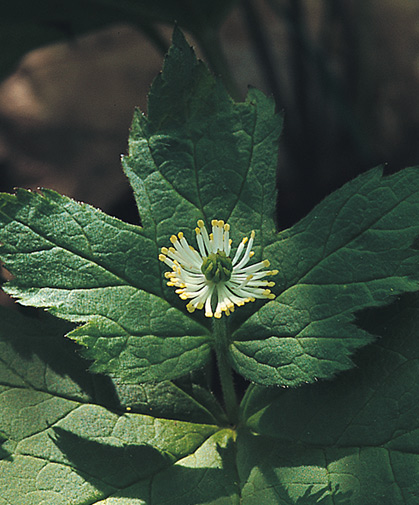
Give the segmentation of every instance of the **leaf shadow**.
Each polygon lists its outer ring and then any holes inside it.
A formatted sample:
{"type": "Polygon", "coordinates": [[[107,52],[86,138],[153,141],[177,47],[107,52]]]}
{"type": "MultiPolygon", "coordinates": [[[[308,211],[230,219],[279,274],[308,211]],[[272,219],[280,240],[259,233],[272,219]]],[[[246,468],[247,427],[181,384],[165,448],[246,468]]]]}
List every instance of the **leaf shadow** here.
{"type": "Polygon", "coordinates": [[[342,490],[338,482],[334,483],[330,481],[325,468],[339,458],[329,457],[325,465],[325,453],[323,449],[318,447],[309,447],[299,443],[262,436],[243,430],[240,434],[238,441],[238,448],[239,460],[246,463],[240,467],[240,476],[242,481],[247,484],[254,501],[258,498],[271,499],[277,499],[279,503],[290,505],[350,505],[354,491],[350,489],[342,490]]]}
{"type": "Polygon", "coordinates": [[[81,437],[71,432],[55,426],[51,437],[54,443],[64,455],[76,472],[100,491],[108,493],[110,488],[114,488],[116,492],[132,485],[140,480],[149,478],[155,473],[171,465],[172,459],[169,454],[165,454],[148,444],[139,445],[129,444],[117,446],[81,437]]]}
{"type": "Polygon", "coordinates": [[[13,461],[13,456],[11,452],[8,449],[3,446],[7,441],[7,437],[6,437],[1,434],[0,435],[0,461],[4,460],[7,461],[13,461]]]}
{"type": "MultiPolygon", "coordinates": [[[[419,328],[419,295],[414,293],[401,296],[386,307],[366,309],[357,314],[357,321],[360,326],[378,337],[375,342],[357,351],[354,357],[355,368],[338,375],[334,380],[305,385],[298,388],[276,391],[272,389],[254,388],[254,400],[247,413],[249,422],[261,441],[258,446],[261,452],[263,443],[269,453],[270,463],[259,461],[265,478],[281,487],[281,480],[273,469],[282,466],[295,476],[300,468],[305,467],[307,472],[317,468],[334,468],[334,481],[338,480],[338,469],[343,469],[342,483],[346,489],[351,488],[352,494],[333,487],[333,500],[327,501],[327,493],[318,496],[318,502],[311,501],[319,490],[312,487],[312,492],[296,503],[303,505],[314,503],[335,504],[358,503],[368,488],[368,476],[358,459],[361,448],[369,451],[371,479],[379,486],[379,472],[388,466],[389,457],[387,452],[380,449],[392,440],[393,434],[413,433],[417,425],[417,415],[413,409],[417,404],[417,368],[415,364],[419,358],[418,332],[419,328]],[[413,413],[397,424],[402,415],[395,408],[401,390],[409,392],[409,406],[413,413]]],[[[384,504],[388,493],[387,482],[383,482],[383,489],[374,491],[384,504]]],[[[295,503],[284,498],[285,503],[295,503]]]]}
{"type": "Polygon", "coordinates": [[[163,502],[169,505],[193,505],[200,503],[199,499],[204,498],[210,503],[223,497],[229,485],[223,485],[231,475],[227,478],[224,469],[201,466],[194,467],[175,465],[176,459],[173,455],[163,452],[148,444],[115,446],[94,440],[89,440],[63,429],[55,427],[53,441],[73,467],[75,472],[107,497],[142,500],[146,503],[163,502]],[[213,485],[218,482],[222,485],[213,485]]]}
{"type": "Polygon", "coordinates": [[[350,505],[353,492],[350,491],[342,492],[338,484],[333,491],[326,491],[322,489],[313,492],[314,486],[309,486],[303,495],[296,500],[293,505],[350,505]]]}
{"type": "MultiPolygon", "coordinates": [[[[82,358],[78,352],[79,346],[64,336],[74,327],[72,323],[59,319],[43,311],[24,307],[17,310],[11,310],[0,306],[0,318],[2,325],[0,336],[0,343],[4,342],[11,350],[11,355],[7,355],[7,349],[3,350],[4,365],[7,369],[12,384],[14,374],[23,378],[31,369],[31,380],[40,382],[46,371],[62,378],[67,377],[78,386],[78,392],[74,392],[76,401],[80,396],[113,409],[119,408],[119,403],[114,386],[110,378],[102,375],[93,375],[88,371],[89,362],[82,358]],[[13,359],[13,355],[18,356],[18,360],[13,359]],[[13,360],[13,369],[9,366],[13,360]]],[[[67,394],[67,390],[50,392],[67,394]]],[[[64,390],[66,386],[60,381],[64,390]]]]}
{"type": "Polygon", "coordinates": [[[197,394],[196,376],[187,376],[174,383],[166,381],[160,383],[126,384],[103,374],[96,374],[89,371],[90,362],[81,356],[79,345],[65,336],[75,325],[57,318],[41,310],[24,307],[13,310],[0,307],[0,373],[3,369],[2,378],[8,386],[20,383],[28,377],[30,387],[54,394],[62,394],[71,399],[92,402],[103,406],[114,412],[124,412],[128,407],[130,411],[156,417],[212,424],[221,416],[221,409],[213,398],[204,398],[202,394],[197,394]],[[44,382],[46,374],[48,378],[49,389],[44,382]]]}

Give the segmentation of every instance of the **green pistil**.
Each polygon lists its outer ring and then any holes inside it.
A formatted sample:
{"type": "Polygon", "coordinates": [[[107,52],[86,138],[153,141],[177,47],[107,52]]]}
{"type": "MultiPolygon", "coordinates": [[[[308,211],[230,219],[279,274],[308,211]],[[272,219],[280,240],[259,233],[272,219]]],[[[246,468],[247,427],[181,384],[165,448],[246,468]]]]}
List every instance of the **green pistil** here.
{"type": "Polygon", "coordinates": [[[217,251],[217,253],[211,253],[208,257],[204,258],[201,268],[202,273],[205,275],[206,279],[215,283],[224,282],[228,281],[231,277],[232,271],[233,270],[232,261],[225,253],[224,251],[217,251]]]}

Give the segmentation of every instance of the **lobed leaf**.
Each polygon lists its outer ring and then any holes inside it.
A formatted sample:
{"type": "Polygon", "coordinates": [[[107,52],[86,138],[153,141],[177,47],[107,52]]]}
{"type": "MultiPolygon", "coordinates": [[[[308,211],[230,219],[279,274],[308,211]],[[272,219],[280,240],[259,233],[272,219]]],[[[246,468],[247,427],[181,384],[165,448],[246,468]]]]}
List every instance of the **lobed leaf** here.
{"type": "Polygon", "coordinates": [[[40,194],[19,190],[15,196],[2,195],[0,205],[0,241],[4,243],[0,254],[15,278],[4,290],[26,305],[48,308],[54,315],[83,324],[67,335],[84,347],[83,355],[93,361],[91,371],[108,374],[128,383],[151,382],[175,379],[206,365],[211,351],[210,321],[199,314],[187,315],[184,302],[164,284],[164,267],[158,260],[159,248],[168,245],[171,234],[181,231],[189,238],[198,219],[228,218],[237,239],[254,228],[258,229],[257,255],[274,239],[275,170],[277,142],[283,119],[274,114],[272,101],[259,92],[251,90],[245,103],[235,104],[222,86],[197,59],[180,32],[175,30],[174,41],[162,73],[156,80],[150,92],[148,119],[137,112],[130,137],[130,155],[124,159],[124,167],[134,190],[143,227],[126,224],[93,208],[47,190],[40,194]]]}
{"type": "MultiPolygon", "coordinates": [[[[185,485],[204,480],[212,459],[215,470],[221,466],[221,458],[216,448],[228,445],[230,437],[228,432],[218,434],[218,427],[208,424],[196,424],[125,412],[113,404],[109,410],[96,403],[102,396],[110,403],[113,388],[101,383],[85,370],[85,362],[75,355],[71,341],[59,337],[68,330],[69,324],[51,317],[27,317],[15,311],[0,308],[0,486],[1,490],[0,503],[40,505],[45,502],[60,505],[94,503],[119,504],[149,502],[150,493],[160,493],[154,482],[160,473],[168,471],[172,467],[179,469],[185,467],[185,485]],[[194,469],[193,461],[201,463],[194,469]]],[[[177,396],[163,396],[148,403],[157,410],[177,401],[177,396]]],[[[183,394],[183,408],[177,403],[178,413],[196,415],[191,410],[192,400],[189,404],[183,394]]],[[[126,399],[135,408],[135,394],[126,399]]],[[[179,472],[174,469],[172,479],[179,479],[179,472]]],[[[148,386],[142,385],[145,393],[148,386]]]]}
{"type": "MultiPolygon", "coordinates": [[[[24,420],[23,414],[36,417],[29,431],[15,425],[5,428],[9,440],[6,447],[10,452],[8,458],[0,462],[0,481],[2,489],[2,498],[10,503],[19,503],[29,499],[27,503],[38,504],[48,502],[56,504],[109,503],[124,503],[130,498],[140,503],[150,503],[150,494],[155,492],[154,483],[160,473],[173,466],[186,466],[185,459],[197,450],[206,452],[205,443],[216,431],[216,427],[208,425],[196,425],[179,421],[161,420],[138,414],[117,415],[97,405],[82,405],[52,396],[20,395],[21,400],[25,400],[25,405],[15,401],[16,397],[2,393],[2,407],[11,415],[15,414],[19,420],[24,420]]],[[[208,465],[210,456],[206,454],[208,465]]]]}
{"type": "Polygon", "coordinates": [[[165,61],[162,73],[156,78],[150,91],[147,117],[136,111],[129,142],[130,154],[123,161],[125,171],[133,187],[143,225],[154,232],[160,245],[167,245],[171,234],[182,231],[190,241],[197,219],[204,219],[208,224],[213,219],[222,219],[230,223],[232,236],[236,244],[253,229],[257,230],[258,250],[274,239],[275,226],[273,218],[275,213],[276,191],[274,183],[276,175],[278,139],[282,126],[282,117],[274,114],[274,102],[257,90],[251,89],[245,103],[235,103],[227,94],[220,81],[215,79],[204,64],[196,58],[180,31],[174,30],[173,44],[165,61]]]}
{"type": "Polygon", "coordinates": [[[417,383],[419,371],[419,324],[418,295],[408,295],[389,309],[374,311],[364,317],[362,325],[370,331],[384,336],[358,354],[357,367],[332,382],[306,386],[293,390],[268,390],[256,386],[250,388],[242,404],[243,416],[254,435],[247,435],[251,439],[243,443],[243,457],[246,463],[251,461],[252,478],[242,492],[252,497],[249,503],[286,492],[293,498],[288,503],[300,503],[299,499],[309,487],[318,491],[323,489],[324,504],[335,503],[329,493],[337,489],[347,505],[415,504],[419,491],[419,401],[417,383]]]}
{"type": "Polygon", "coordinates": [[[265,254],[279,271],[276,281],[277,297],[260,308],[233,334],[230,350],[230,358],[236,370],[250,380],[263,385],[296,386],[300,384],[330,377],[353,366],[351,356],[355,350],[373,341],[374,335],[356,325],[355,314],[362,309],[388,304],[401,293],[419,290],[419,252],[412,244],[419,234],[419,168],[410,168],[383,178],[381,169],[373,169],[347,184],[324,200],[305,218],[290,229],[278,234],[277,241],[265,248],[265,254]]]}
{"type": "Polygon", "coordinates": [[[144,230],[136,226],[126,224],[87,205],[78,203],[47,189],[42,195],[20,190],[14,196],[4,195],[0,207],[1,240],[6,244],[0,249],[8,269],[17,277],[4,287],[8,293],[19,298],[22,304],[50,308],[54,315],[76,322],[88,322],[83,326],[77,328],[68,335],[83,345],[91,345],[85,355],[96,360],[92,367],[94,371],[105,372],[129,382],[167,380],[183,375],[195,368],[203,366],[208,358],[210,350],[208,331],[162,298],[162,285],[157,244],[144,230]],[[167,327],[171,327],[171,334],[167,334],[167,327]]]}
{"type": "MultiPolygon", "coordinates": [[[[251,386],[242,403],[241,423],[236,431],[209,425],[154,418],[134,413],[118,413],[90,403],[88,397],[73,400],[65,397],[66,386],[42,386],[34,368],[19,385],[13,378],[23,374],[25,369],[21,345],[8,369],[0,367],[0,427],[1,439],[0,466],[1,502],[37,505],[47,502],[57,504],[146,505],[181,504],[268,505],[382,505],[415,504],[419,492],[418,465],[419,402],[417,387],[419,350],[418,343],[419,320],[418,299],[416,295],[405,299],[383,312],[372,311],[361,323],[368,331],[381,333],[384,337],[358,354],[357,367],[332,382],[282,390],[251,386]]],[[[11,322],[16,315],[23,336],[26,318],[3,311],[3,320],[11,322]]],[[[35,340],[42,339],[40,323],[35,331],[35,340]]],[[[26,325],[26,341],[30,343],[29,323],[26,325]]],[[[44,328],[52,330],[56,321],[44,328]]]]}
{"type": "Polygon", "coordinates": [[[159,247],[168,244],[169,235],[182,230],[189,239],[195,220],[218,218],[230,221],[233,239],[257,229],[256,257],[267,256],[278,269],[276,299],[260,307],[246,320],[248,309],[234,319],[230,359],[236,370],[250,380],[266,386],[279,385],[293,386],[333,376],[337,372],[352,367],[352,352],[373,340],[374,336],[356,326],[353,315],[363,308],[388,304],[395,295],[418,289],[417,251],[410,246],[419,233],[418,171],[412,168],[383,179],[380,169],[371,170],[334,193],[291,229],[276,235],[273,217],[275,200],[275,151],[283,119],[274,114],[272,101],[252,89],[245,103],[236,104],[189,47],[179,30],[175,30],[172,46],[161,73],[150,90],[148,118],[137,112],[130,140],[130,155],[124,159],[124,168],[132,184],[144,228],[129,225],[45,189],[43,196],[21,191],[14,197],[5,195],[0,209],[4,258],[16,279],[5,288],[25,304],[50,308],[55,315],[83,324],[68,335],[85,347],[84,356],[93,360],[92,371],[107,373],[126,382],[150,382],[174,379],[206,364],[212,345],[208,321],[197,313],[190,317],[174,292],[164,286],[162,266],[158,260],[159,247]]]}

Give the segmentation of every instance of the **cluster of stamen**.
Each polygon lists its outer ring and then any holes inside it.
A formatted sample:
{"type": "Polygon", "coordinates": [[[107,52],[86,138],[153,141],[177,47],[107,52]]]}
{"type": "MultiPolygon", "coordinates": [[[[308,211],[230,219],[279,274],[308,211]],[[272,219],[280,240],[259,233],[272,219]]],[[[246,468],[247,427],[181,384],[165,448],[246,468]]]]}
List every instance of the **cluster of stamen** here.
{"type": "Polygon", "coordinates": [[[162,247],[159,259],[171,268],[172,272],[166,272],[167,285],[177,287],[176,292],[182,300],[190,300],[186,306],[189,312],[204,308],[206,316],[220,318],[224,312],[227,316],[234,311],[235,306],[241,306],[256,299],[272,299],[276,297],[269,288],[275,286],[273,281],[262,280],[265,276],[277,275],[277,270],[261,270],[269,267],[269,260],[264,260],[252,265],[248,265],[249,260],[255,254],[252,250],[255,232],[251,231],[250,240],[246,237],[241,241],[232,260],[230,256],[232,242],[229,236],[230,225],[221,220],[212,220],[212,233],[208,234],[203,221],[199,220],[195,230],[198,250],[189,245],[182,232],[170,237],[172,246],[168,248],[162,247]]]}

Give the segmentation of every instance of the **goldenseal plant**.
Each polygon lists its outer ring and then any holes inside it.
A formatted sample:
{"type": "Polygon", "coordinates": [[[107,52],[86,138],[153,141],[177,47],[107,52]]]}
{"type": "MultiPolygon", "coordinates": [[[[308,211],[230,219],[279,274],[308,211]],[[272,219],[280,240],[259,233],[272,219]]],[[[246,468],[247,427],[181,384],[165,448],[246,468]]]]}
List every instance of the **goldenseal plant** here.
{"type": "Polygon", "coordinates": [[[236,103],[193,52],[178,29],[162,70],[150,89],[147,116],[136,110],[123,167],[136,199],[142,226],[130,224],[48,189],[0,194],[0,258],[14,277],[2,287],[21,304],[41,310],[20,311],[0,308],[0,504],[109,505],[417,505],[419,493],[419,249],[419,169],[415,166],[387,176],[380,168],[369,170],[328,196],[291,228],[278,231],[275,222],[277,151],[282,122],[271,99],[251,87],[244,102],[236,103]]]}
{"type": "Polygon", "coordinates": [[[173,245],[169,249],[163,246],[159,259],[172,268],[173,272],[166,272],[165,277],[169,279],[166,285],[177,287],[176,292],[182,300],[190,300],[186,307],[190,313],[205,308],[205,317],[221,318],[223,311],[227,317],[234,310],[235,305],[239,307],[256,299],[274,299],[275,295],[269,289],[276,284],[272,281],[263,280],[264,277],[278,274],[278,270],[264,271],[270,264],[267,259],[251,265],[247,264],[254,254],[252,248],[255,236],[255,231],[251,231],[250,240],[245,236],[240,243],[232,260],[230,257],[232,241],[229,237],[230,226],[222,220],[212,220],[212,233],[208,234],[203,220],[198,220],[195,231],[198,252],[193,246],[189,245],[182,232],[171,236],[170,240],[173,245]],[[211,307],[214,298],[215,310],[211,307]]]}

